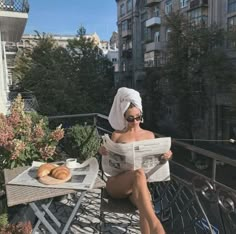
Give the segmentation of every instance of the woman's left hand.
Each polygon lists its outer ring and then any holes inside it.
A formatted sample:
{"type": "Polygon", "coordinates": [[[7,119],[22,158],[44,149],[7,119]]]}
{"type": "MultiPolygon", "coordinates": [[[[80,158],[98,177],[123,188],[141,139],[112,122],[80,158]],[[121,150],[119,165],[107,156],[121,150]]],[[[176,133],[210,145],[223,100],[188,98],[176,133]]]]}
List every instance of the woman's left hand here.
{"type": "Polygon", "coordinates": [[[169,150],[169,151],[164,154],[163,153],[162,159],[167,160],[173,159],[172,158],[173,154],[171,150],[169,150]]]}

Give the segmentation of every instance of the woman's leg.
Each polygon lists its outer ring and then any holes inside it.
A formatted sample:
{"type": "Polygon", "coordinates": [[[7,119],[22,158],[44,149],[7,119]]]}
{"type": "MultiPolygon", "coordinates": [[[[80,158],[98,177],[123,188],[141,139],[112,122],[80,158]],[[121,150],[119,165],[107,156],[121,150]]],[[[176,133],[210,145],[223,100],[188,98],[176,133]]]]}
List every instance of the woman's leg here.
{"type": "Polygon", "coordinates": [[[112,197],[117,198],[124,198],[129,196],[130,200],[136,205],[139,211],[140,215],[140,224],[141,230],[143,234],[161,234],[165,233],[163,228],[160,222],[156,216],[152,206],[152,203],[150,199],[150,194],[148,189],[145,175],[142,169],[139,169],[135,171],[129,171],[110,178],[108,179],[106,188],[108,192],[112,197]]]}
{"type": "Polygon", "coordinates": [[[133,186],[132,194],[130,197],[131,201],[136,205],[139,211],[140,215],[140,224],[143,224],[143,228],[142,233],[147,234],[145,233],[156,234],[164,234],[165,232],[163,227],[161,223],[157,217],[154,211],[152,203],[150,197],[150,193],[148,188],[147,185],[146,177],[144,171],[141,169],[135,171],[135,178],[133,186]],[[147,225],[148,227],[149,230],[147,230],[147,225]]]}

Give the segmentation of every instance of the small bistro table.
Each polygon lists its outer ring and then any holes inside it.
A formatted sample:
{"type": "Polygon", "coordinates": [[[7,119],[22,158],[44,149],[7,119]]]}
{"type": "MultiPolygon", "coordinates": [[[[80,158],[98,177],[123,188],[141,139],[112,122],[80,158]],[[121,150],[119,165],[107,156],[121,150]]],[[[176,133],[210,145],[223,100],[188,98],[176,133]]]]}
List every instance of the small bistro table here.
{"type": "MultiPolygon", "coordinates": [[[[10,181],[21,173],[29,167],[20,167],[12,169],[4,169],[4,173],[6,188],[7,203],[8,207],[23,204],[28,204],[32,209],[38,220],[33,229],[33,233],[35,233],[41,223],[46,227],[51,234],[57,234],[59,231],[55,230],[45,217],[45,214],[47,214],[60,230],[60,233],[65,234],[70,226],[76,214],[85,195],[88,190],[79,190],[51,188],[39,187],[23,185],[13,185],[7,183],[10,181]],[[50,205],[55,197],[56,197],[73,193],[78,193],[76,192],[81,192],[77,201],[64,227],[60,227],[62,226],[60,222],[49,209],[50,205]],[[37,201],[41,201],[47,199],[47,202],[41,202],[37,204],[37,201]]],[[[105,186],[105,182],[98,177],[97,177],[96,181],[94,185],[93,189],[103,188],[105,186]]]]}

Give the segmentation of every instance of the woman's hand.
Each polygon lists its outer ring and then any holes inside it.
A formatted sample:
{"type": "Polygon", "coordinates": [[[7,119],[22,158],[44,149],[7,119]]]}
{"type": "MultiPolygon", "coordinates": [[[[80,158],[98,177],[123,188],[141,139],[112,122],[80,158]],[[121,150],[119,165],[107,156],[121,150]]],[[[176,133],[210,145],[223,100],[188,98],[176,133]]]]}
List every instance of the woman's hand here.
{"type": "Polygon", "coordinates": [[[108,152],[106,148],[102,145],[98,150],[99,154],[104,155],[106,155],[107,157],[108,153],[108,152]]]}
{"type": "Polygon", "coordinates": [[[173,154],[171,150],[169,150],[169,151],[164,154],[163,154],[161,158],[164,160],[168,160],[172,159],[173,154]]]}

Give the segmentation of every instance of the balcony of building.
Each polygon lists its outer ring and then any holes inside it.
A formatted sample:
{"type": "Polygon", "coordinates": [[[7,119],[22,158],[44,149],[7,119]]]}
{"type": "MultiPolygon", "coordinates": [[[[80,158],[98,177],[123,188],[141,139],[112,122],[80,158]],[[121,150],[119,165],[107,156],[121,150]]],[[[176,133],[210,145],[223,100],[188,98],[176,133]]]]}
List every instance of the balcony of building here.
{"type": "Polygon", "coordinates": [[[161,2],[161,0],[146,0],[146,4],[144,4],[148,7],[150,7],[156,4],[161,2]]]}
{"type": "Polygon", "coordinates": [[[25,27],[28,16],[29,7],[28,0],[10,0],[6,1],[1,1],[0,4],[0,25],[1,37],[1,41],[8,41],[15,42],[20,41],[22,35],[25,27]]]}
{"type": "Polygon", "coordinates": [[[132,33],[131,29],[125,29],[127,30],[123,30],[121,34],[123,38],[129,37],[133,34],[132,33]]]}
{"type": "Polygon", "coordinates": [[[191,0],[189,4],[189,10],[190,10],[201,7],[208,7],[208,0],[191,0]]]}
{"type": "Polygon", "coordinates": [[[153,51],[159,51],[164,48],[161,47],[163,47],[163,43],[156,41],[152,41],[145,44],[145,53],[147,53],[153,51]]]}
{"type": "MultiPolygon", "coordinates": [[[[167,233],[186,234],[198,233],[196,234],[206,233],[217,234],[215,233],[228,234],[236,233],[236,221],[235,217],[236,211],[236,194],[235,177],[236,161],[231,154],[231,158],[219,152],[215,152],[198,147],[176,139],[172,138],[172,149],[174,156],[170,163],[171,181],[157,182],[149,184],[151,196],[156,214],[164,226],[167,233]],[[208,169],[201,170],[193,166],[191,162],[192,155],[206,159],[209,162],[208,169]]],[[[73,233],[81,233],[85,230],[89,233],[140,233],[140,229],[138,221],[139,217],[139,213],[130,213],[106,212],[105,216],[100,216],[101,203],[100,192],[91,191],[82,202],[82,208],[72,223],[70,230],[73,233]]],[[[105,134],[111,134],[112,130],[108,122],[108,117],[104,115],[96,113],[61,116],[52,116],[48,118],[52,125],[56,123],[61,123],[65,126],[72,126],[77,123],[85,123],[96,127],[99,136],[105,134]]],[[[65,199],[50,206],[54,214],[58,214],[58,218],[60,219],[71,212],[62,212],[62,204],[66,202],[68,210],[73,208],[68,204],[73,204],[74,200],[70,197],[65,199]]],[[[155,133],[156,137],[160,137],[160,134],[155,133]]],[[[111,204],[115,206],[115,202],[111,204]]],[[[63,142],[61,146],[63,149],[63,142]]]]}
{"type": "Polygon", "coordinates": [[[147,26],[145,27],[152,27],[158,25],[162,24],[161,23],[161,18],[158,16],[152,16],[151,18],[147,20],[145,25],[147,26]]]}
{"type": "Polygon", "coordinates": [[[129,59],[132,58],[132,49],[123,49],[122,52],[122,57],[125,58],[129,59]]]}

